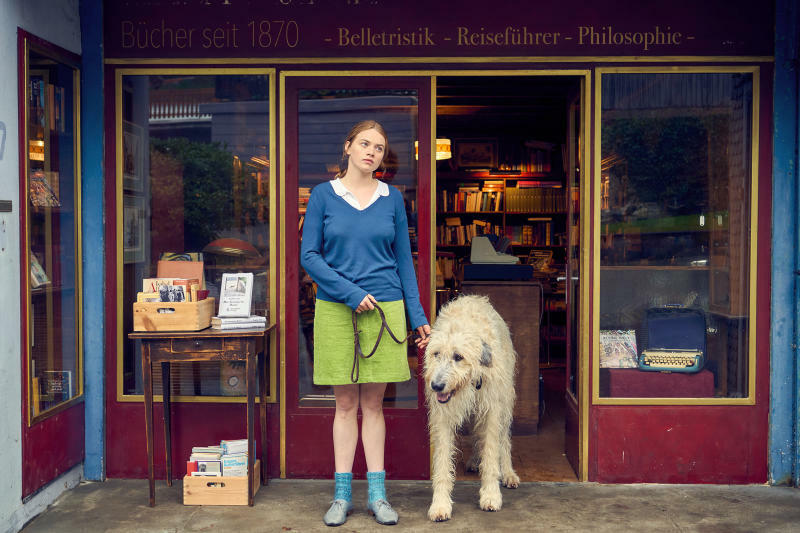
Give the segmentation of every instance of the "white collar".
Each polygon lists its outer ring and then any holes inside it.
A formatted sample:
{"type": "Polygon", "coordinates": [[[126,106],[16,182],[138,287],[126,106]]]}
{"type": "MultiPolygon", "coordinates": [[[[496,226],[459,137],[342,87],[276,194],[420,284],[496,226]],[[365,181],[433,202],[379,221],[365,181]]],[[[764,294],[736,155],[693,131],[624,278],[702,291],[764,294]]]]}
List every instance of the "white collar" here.
{"type": "Polygon", "coordinates": [[[375,191],[370,199],[365,206],[361,207],[354,194],[345,187],[341,182],[340,178],[337,178],[331,181],[334,192],[341,197],[349,204],[356,209],[363,210],[371,205],[381,196],[389,196],[389,188],[387,184],[379,180],[376,180],[378,184],[375,191]]]}

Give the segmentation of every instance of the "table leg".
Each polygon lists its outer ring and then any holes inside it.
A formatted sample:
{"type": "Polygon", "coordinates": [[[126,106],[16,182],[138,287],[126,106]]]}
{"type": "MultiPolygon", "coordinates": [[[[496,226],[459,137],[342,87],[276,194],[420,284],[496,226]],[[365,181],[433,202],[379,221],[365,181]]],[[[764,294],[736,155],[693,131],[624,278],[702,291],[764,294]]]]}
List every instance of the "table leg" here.
{"type": "Polygon", "coordinates": [[[150,356],[150,347],[148,342],[142,342],[142,366],[144,397],[145,419],[147,446],[148,468],[149,492],[149,506],[154,507],[155,503],[154,459],[153,452],[153,419],[152,421],[153,409],[152,370],[150,356]]]}
{"type": "Polygon", "coordinates": [[[252,482],[254,473],[255,453],[254,427],[255,393],[255,382],[256,362],[255,343],[253,339],[248,339],[247,346],[246,365],[247,379],[246,377],[247,391],[247,428],[248,450],[248,505],[253,507],[254,503],[253,483],[252,482]]]}
{"type": "Polygon", "coordinates": [[[259,365],[258,371],[260,409],[261,445],[261,486],[266,485],[268,481],[267,470],[267,416],[266,393],[266,385],[268,377],[266,371],[266,352],[269,346],[269,337],[265,341],[265,346],[264,351],[259,353],[258,358],[259,365]]]}
{"type": "Polygon", "coordinates": [[[172,472],[171,449],[171,387],[170,362],[161,362],[162,372],[162,398],[164,430],[166,461],[166,466],[167,486],[172,487],[172,472]]]}

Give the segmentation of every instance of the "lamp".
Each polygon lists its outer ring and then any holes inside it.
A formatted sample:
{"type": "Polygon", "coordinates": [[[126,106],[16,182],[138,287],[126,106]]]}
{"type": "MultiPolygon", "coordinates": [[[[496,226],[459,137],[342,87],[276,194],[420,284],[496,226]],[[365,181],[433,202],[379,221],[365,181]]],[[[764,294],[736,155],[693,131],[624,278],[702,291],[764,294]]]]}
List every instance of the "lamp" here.
{"type": "MultiPolygon", "coordinates": [[[[442,138],[440,139],[436,139],[436,160],[450,159],[452,156],[451,144],[451,140],[446,138],[442,138]]],[[[415,141],[415,159],[418,159],[419,145],[419,141],[415,141]]]]}
{"type": "Polygon", "coordinates": [[[212,241],[203,248],[203,252],[231,256],[235,256],[251,258],[253,257],[260,258],[262,257],[258,250],[248,242],[239,239],[231,238],[222,238],[212,241]]]}

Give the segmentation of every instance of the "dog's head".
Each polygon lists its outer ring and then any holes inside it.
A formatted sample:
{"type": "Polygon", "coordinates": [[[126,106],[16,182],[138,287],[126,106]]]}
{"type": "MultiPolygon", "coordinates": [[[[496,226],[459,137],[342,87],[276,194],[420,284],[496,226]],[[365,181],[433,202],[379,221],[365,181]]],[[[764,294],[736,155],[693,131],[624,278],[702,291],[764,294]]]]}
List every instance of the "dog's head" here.
{"type": "Polygon", "coordinates": [[[484,371],[492,365],[492,357],[490,348],[478,335],[469,332],[447,331],[437,330],[435,327],[425,351],[424,372],[425,383],[429,396],[434,395],[437,401],[442,404],[446,403],[466,387],[474,386],[477,388],[481,387],[484,371]]]}

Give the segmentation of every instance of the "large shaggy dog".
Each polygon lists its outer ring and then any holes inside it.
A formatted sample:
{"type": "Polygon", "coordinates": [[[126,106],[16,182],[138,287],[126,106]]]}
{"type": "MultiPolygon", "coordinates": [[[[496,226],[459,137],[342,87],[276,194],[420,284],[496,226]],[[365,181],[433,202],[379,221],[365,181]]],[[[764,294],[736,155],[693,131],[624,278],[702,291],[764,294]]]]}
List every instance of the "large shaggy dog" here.
{"type": "Polygon", "coordinates": [[[512,468],[510,430],[515,399],[514,377],[516,357],[507,325],[484,296],[465,295],[451,301],[441,309],[434,326],[425,353],[424,371],[430,430],[434,449],[432,470],[433,498],[428,513],[430,519],[436,521],[448,520],[452,514],[452,492],[455,476],[454,454],[456,433],[461,426],[472,420],[472,433],[476,441],[473,447],[473,454],[479,454],[479,467],[481,475],[480,508],[486,511],[499,511],[503,505],[499,484],[515,489],[519,484],[519,477],[512,468]]]}

